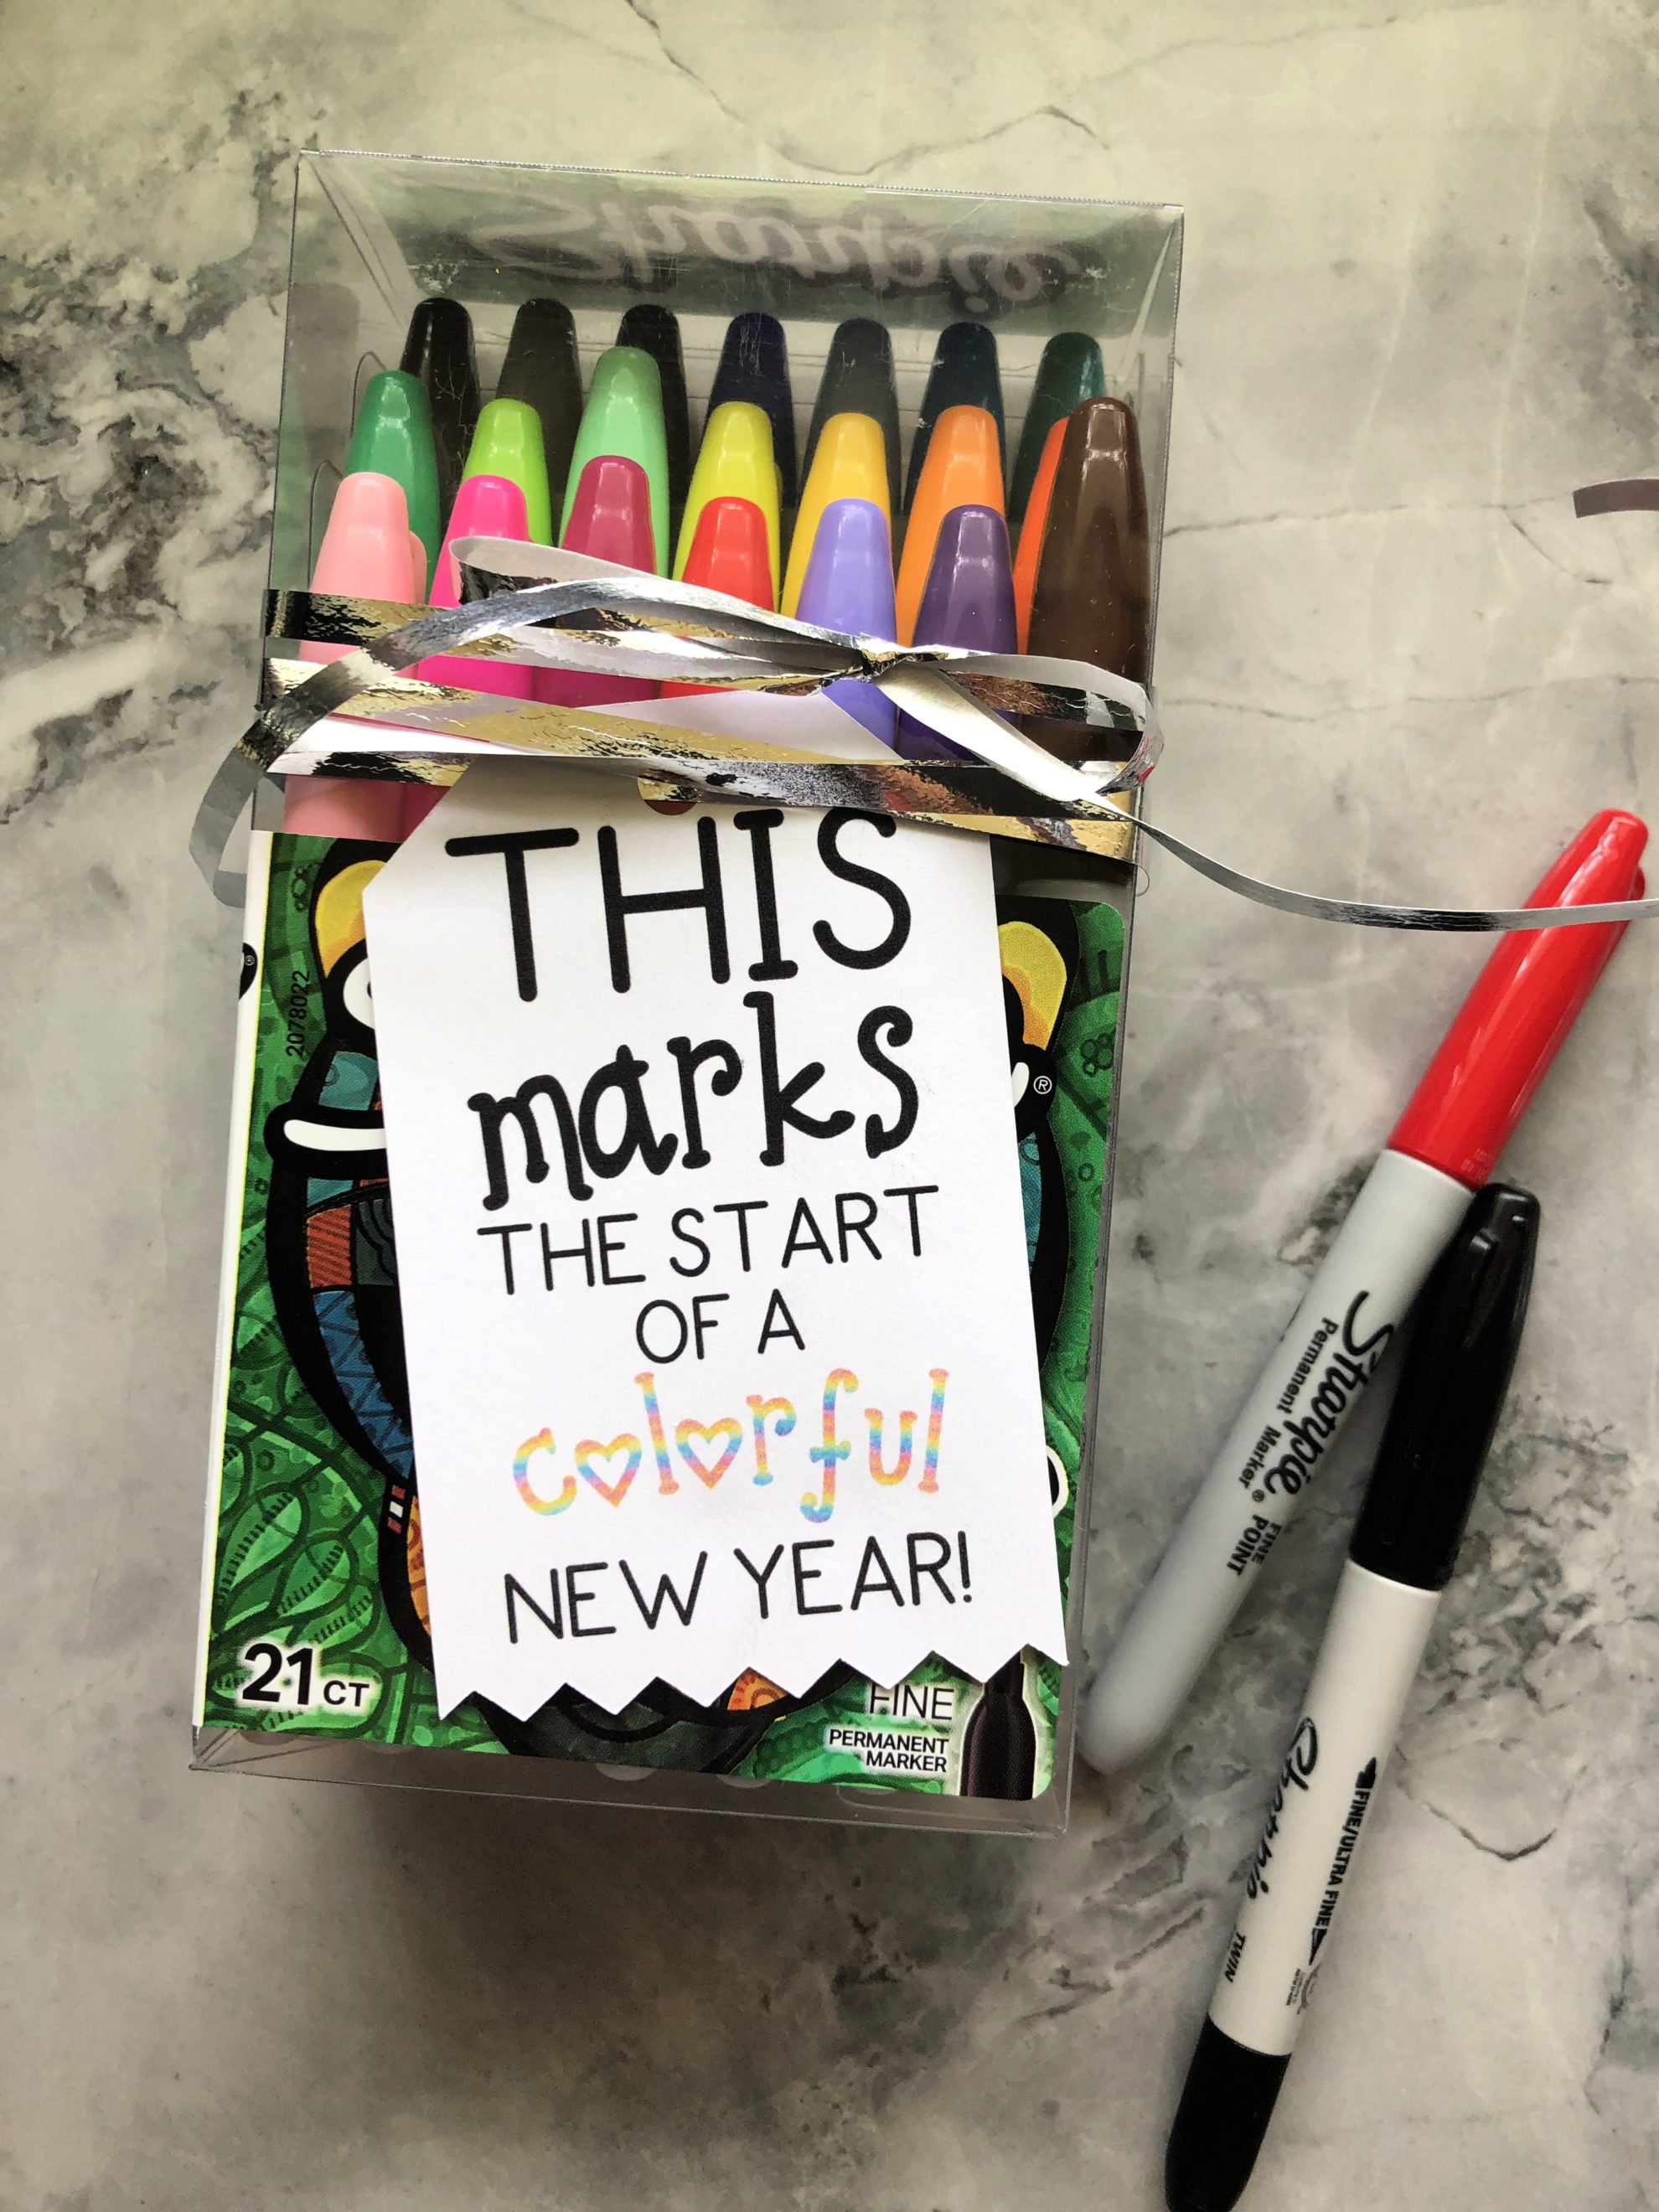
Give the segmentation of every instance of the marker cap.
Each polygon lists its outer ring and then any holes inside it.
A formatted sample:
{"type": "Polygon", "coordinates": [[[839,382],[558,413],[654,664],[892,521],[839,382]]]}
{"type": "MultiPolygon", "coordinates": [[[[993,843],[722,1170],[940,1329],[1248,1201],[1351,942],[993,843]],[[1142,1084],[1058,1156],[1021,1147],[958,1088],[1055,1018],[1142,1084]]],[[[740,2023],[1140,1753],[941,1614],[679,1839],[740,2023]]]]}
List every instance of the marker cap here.
{"type": "Polygon", "coordinates": [[[688,494],[691,467],[690,410],[679,323],[672,312],[655,302],[642,302],[628,308],[621,319],[616,342],[618,346],[642,350],[656,362],[660,379],[671,510],[676,522],[688,494]]]}
{"type": "Polygon", "coordinates": [[[400,363],[401,371],[415,375],[427,389],[432,416],[442,512],[447,512],[458,489],[480,404],[472,326],[466,309],[457,301],[434,296],[419,302],[411,318],[400,363]]]}
{"type": "Polygon", "coordinates": [[[878,424],[884,441],[888,481],[888,513],[891,514],[900,508],[900,434],[895,368],[890,337],[884,326],[871,319],[854,318],[840,324],[833,334],[815,403],[802,467],[810,477],[819,440],[828,422],[837,415],[850,412],[868,416],[878,424]]]}
{"type": "Polygon", "coordinates": [[[682,579],[703,507],[712,499],[728,496],[746,499],[759,507],[766,520],[773,592],[776,592],[779,574],[779,473],[774,459],[771,421],[764,410],[753,402],[730,401],[714,407],[708,417],[680,527],[673,574],[682,579]]]}
{"type": "Polygon", "coordinates": [[[794,505],[797,484],[795,425],[785,334],[781,323],[769,313],[750,312],[737,316],[728,327],[710,393],[709,412],[731,401],[748,402],[763,408],[770,422],[783,507],[794,505]]]}
{"type": "MultiPolygon", "coordinates": [[[[600,454],[587,461],[574,489],[570,515],[562,542],[568,549],[649,574],[655,573],[651,484],[638,461],[617,454],[600,454]]],[[[595,676],[583,672],[545,670],[536,672],[536,696],[546,702],[571,706],[616,704],[657,696],[658,685],[641,678],[595,676]]]]}
{"type": "MultiPolygon", "coordinates": [[[[1069,416],[1060,447],[1038,559],[1028,634],[1030,653],[1088,661],[1138,683],[1146,682],[1150,656],[1151,548],[1147,501],[1135,417],[1125,402],[1101,397],[1084,402],[1069,416]]],[[[1059,750],[1069,727],[1073,748],[1099,741],[1079,726],[1048,724],[1059,750]]]]}
{"type": "Polygon", "coordinates": [[[544,461],[550,496],[562,502],[583,406],[579,356],[573,315],[565,304],[550,297],[526,301],[516,312],[495,398],[521,401],[534,407],[541,423],[544,461]]]}
{"type": "Polygon", "coordinates": [[[766,519],[760,507],[749,499],[724,495],[707,502],[700,513],[684,574],[686,583],[721,592],[769,611],[773,611],[766,519]]]}
{"type": "Polygon", "coordinates": [[[599,455],[586,464],[577,483],[562,544],[570,550],[651,574],[653,568],[653,544],[650,512],[650,491],[646,472],[635,460],[618,455],[599,455]]]}
{"type": "Polygon", "coordinates": [[[969,505],[951,509],[940,524],[933,562],[915,623],[915,642],[946,644],[991,653],[1013,653],[1017,633],[1007,527],[1002,514],[992,507],[969,505]]]}
{"type": "Polygon", "coordinates": [[[1422,1295],[1389,1420],[1350,1543],[1350,1559],[1372,1573],[1416,1589],[1438,1591],[1451,1577],[1473,1499],[1510,1383],[1525,1322],[1540,1217],[1538,1200],[1525,1190],[1495,1183],[1477,1195],[1422,1295]]]}
{"type": "Polygon", "coordinates": [[[896,611],[901,642],[914,642],[915,627],[943,518],[952,509],[969,504],[1004,511],[1000,451],[995,419],[982,407],[965,404],[945,409],[934,426],[910,508],[896,583],[896,611]]]}
{"type": "Polygon", "coordinates": [[[464,480],[481,474],[508,478],[518,483],[524,493],[530,542],[551,543],[550,502],[540,417],[536,409],[525,401],[499,398],[486,404],[480,413],[466,463],[464,480]]]}
{"type": "Polygon", "coordinates": [[[781,611],[787,615],[795,614],[816,531],[825,507],[840,499],[856,498],[878,505],[890,521],[885,451],[879,423],[870,416],[850,412],[833,416],[825,425],[803,488],[793,534],[784,584],[781,611]]]}
{"type": "MultiPolygon", "coordinates": [[[[801,621],[882,639],[892,638],[894,628],[894,586],[889,525],[882,507],[872,501],[845,498],[826,506],[817,530],[797,611],[801,621]]],[[[853,716],[884,744],[893,744],[896,714],[894,704],[872,685],[854,679],[842,679],[826,687],[824,696],[853,716]]]]}
{"type": "Polygon", "coordinates": [[[559,522],[560,544],[565,544],[581,477],[591,460],[608,455],[629,459],[644,471],[648,484],[653,556],[651,570],[665,574],[669,544],[668,516],[668,465],[661,374],[653,358],[640,348],[617,345],[605,351],[596,363],[573,455],[559,522]]]}
{"type": "Polygon", "coordinates": [[[363,391],[346,459],[345,474],[372,472],[392,477],[404,490],[410,526],[423,547],[420,596],[423,596],[442,537],[437,464],[430,404],[425,387],[416,377],[400,371],[385,371],[371,378],[363,391]]]}
{"type": "Polygon", "coordinates": [[[961,320],[946,327],[939,337],[923,396],[911,449],[905,499],[907,508],[915,501],[936,426],[945,412],[963,405],[983,409],[993,417],[996,430],[999,488],[1006,464],[1006,435],[997,348],[994,335],[987,325],[961,320]]]}
{"type": "Polygon", "coordinates": [[[1049,428],[1024,510],[1013,567],[1013,580],[1019,652],[1027,652],[1033,595],[1044,531],[1066,425],[1064,416],[1049,428]]]}
{"type": "MultiPolygon", "coordinates": [[[[460,580],[458,565],[449,549],[453,541],[475,535],[498,537],[523,541],[527,538],[526,502],[522,487],[512,478],[492,475],[467,477],[459,489],[432,583],[429,603],[435,607],[453,607],[460,604],[460,580]]],[[[427,681],[508,696],[532,697],[536,672],[520,664],[494,664],[487,660],[450,654],[428,657],[414,672],[427,681]]]]}
{"type": "Polygon", "coordinates": [[[1025,416],[1012,479],[1009,507],[1011,519],[1021,520],[1026,512],[1034,481],[1054,423],[1062,422],[1084,400],[1105,395],[1106,386],[1103,358],[1097,342],[1083,332],[1058,332],[1044,348],[1025,416]]]}
{"type": "MultiPolygon", "coordinates": [[[[709,501],[702,509],[683,576],[687,583],[720,592],[767,611],[773,611],[769,554],[765,519],[760,508],[749,500],[727,496],[709,501]]],[[[663,697],[696,696],[720,687],[689,684],[664,684],[663,697]]]]}
{"type": "MultiPolygon", "coordinates": [[[[1505,933],[1489,957],[1389,1139],[1389,1148],[1424,1162],[1475,1189],[1484,1183],[1627,926],[1617,923],[1505,933]]],[[[1631,813],[1609,809],[1593,817],[1538,884],[1526,903],[1532,906],[1597,903],[1631,896],[1648,834],[1645,823],[1631,813]]]]}
{"type": "MultiPolygon", "coordinates": [[[[915,642],[947,644],[985,652],[1010,653],[1015,650],[1017,629],[1006,524],[1000,513],[989,507],[969,506],[952,509],[940,525],[933,561],[915,624],[915,642]]],[[[896,750],[912,759],[966,758],[963,750],[905,714],[900,715],[896,739],[896,750]]]]}
{"type": "Polygon", "coordinates": [[[1289,2062],[1289,2056],[1261,2053],[1233,2039],[1206,2018],[1186,2080],[1170,2138],[1165,2163],[1165,2197],[1170,2212],[1231,2212],[1249,2181],[1289,2062]]]}
{"type": "MultiPolygon", "coordinates": [[[[345,476],[338,485],[311,579],[313,591],[410,605],[411,578],[410,538],[406,501],[401,486],[388,476],[366,471],[345,476]]],[[[351,649],[348,646],[306,641],[299,646],[299,658],[313,664],[337,660],[351,649]]]]}

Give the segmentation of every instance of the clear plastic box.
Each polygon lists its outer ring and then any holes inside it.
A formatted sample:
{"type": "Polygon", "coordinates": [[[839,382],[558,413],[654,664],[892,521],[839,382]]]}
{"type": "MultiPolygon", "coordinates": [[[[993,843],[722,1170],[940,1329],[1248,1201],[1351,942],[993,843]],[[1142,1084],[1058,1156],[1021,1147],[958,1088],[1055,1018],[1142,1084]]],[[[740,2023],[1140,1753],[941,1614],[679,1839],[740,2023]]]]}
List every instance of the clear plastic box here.
{"type": "MultiPolygon", "coordinates": [[[[801,442],[835,327],[852,316],[879,319],[891,332],[902,434],[908,445],[939,331],[963,319],[987,323],[996,337],[1011,459],[1046,342],[1060,331],[1085,331],[1100,343],[1109,393],[1130,402],[1139,422],[1155,579],[1164,496],[1182,232],[1175,208],[308,153],[298,163],[270,569],[273,587],[307,585],[367,379],[398,362],[411,311],[433,293],[460,300],[472,316],[483,396],[491,393],[520,303],[552,295],[572,310],[585,377],[630,305],[658,301],[678,318],[695,435],[732,316],[766,309],[784,323],[801,442]]],[[[1064,1198],[1074,1260],[1094,1267],[1088,1342],[1071,1346],[1072,1386],[1082,1409],[1062,1475],[1071,1665],[1044,1684],[1033,1658],[1017,1691],[1041,1738],[1032,1796],[954,1795],[979,1686],[957,1683],[950,1698],[900,1700],[855,1682],[824,1707],[824,1726],[866,1717],[869,1736],[914,1724],[917,1741],[944,1745],[944,1787],[786,1776],[728,1770],[732,1753],[681,1717],[684,1764],[653,1764],[594,1741],[575,1756],[487,1740],[459,1745],[416,1717],[417,1660],[392,1696],[382,1674],[371,1717],[290,1702],[279,1710],[238,1703],[261,1663],[241,1657],[250,1644],[350,1644],[375,1595],[353,1584],[351,1511],[374,1518],[372,1473],[329,1519],[322,1489],[353,1475],[319,1459],[314,1497],[291,1478],[292,1507],[259,1489],[258,1431],[227,1417],[224,1370],[249,1338],[246,1252],[263,1188],[248,1142],[250,1012],[228,1229],[221,1399],[214,1425],[194,1764],[198,1769],[947,1828],[1055,1832],[1066,1815],[1121,1021],[1117,1018],[1133,892],[1130,871],[1096,862],[1085,874],[1042,848],[998,844],[999,885],[1066,916],[1094,1026],[1074,1042],[1103,1103],[1085,1222],[1075,1188],[1064,1198]]],[[[356,1532],[362,1557],[386,1540],[385,1513],[356,1532]]],[[[787,1716],[811,1732],[817,1708],[787,1716]]]]}

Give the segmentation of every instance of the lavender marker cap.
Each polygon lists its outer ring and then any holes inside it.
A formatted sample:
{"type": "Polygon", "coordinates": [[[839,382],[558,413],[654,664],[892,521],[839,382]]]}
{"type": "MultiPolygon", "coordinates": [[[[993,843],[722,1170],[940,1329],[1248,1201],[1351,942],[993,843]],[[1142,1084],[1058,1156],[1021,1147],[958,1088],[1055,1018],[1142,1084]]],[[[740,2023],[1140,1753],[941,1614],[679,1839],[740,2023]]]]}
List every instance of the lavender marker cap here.
{"type": "MultiPolygon", "coordinates": [[[[916,643],[940,643],[986,652],[1014,653],[1018,647],[1009,538],[1004,516],[988,506],[969,505],[952,509],[943,518],[914,633],[916,643]]],[[[898,750],[911,759],[966,758],[970,757],[909,716],[902,716],[895,741],[898,750]]]]}
{"type": "MultiPolygon", "coordinates": [[[[895,634],[895,589],[890,538],[887,520],[875,502],[849,497],[827,504],[818,523],[797,611],[799,619],[822,626],[890,640],[895,634]]],[[[893,704],[872,685],[848,678],[827,686],[824,696],[858,720],[884,744],[893,744],[896,715],[893,704]]]]}

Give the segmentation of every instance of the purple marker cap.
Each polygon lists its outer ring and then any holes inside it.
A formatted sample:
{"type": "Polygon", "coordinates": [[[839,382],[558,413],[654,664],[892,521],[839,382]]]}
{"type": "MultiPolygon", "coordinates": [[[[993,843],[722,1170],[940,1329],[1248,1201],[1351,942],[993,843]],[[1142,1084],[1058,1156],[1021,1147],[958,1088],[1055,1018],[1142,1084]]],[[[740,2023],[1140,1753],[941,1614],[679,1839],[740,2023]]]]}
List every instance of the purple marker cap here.
{"type": "MultiPolygon", "coordinates": [[[[830,628],[889,640],[896,635],[894,573],[889,524],[878,506],[869,501],[848,497],[828,503],[819,518],[797,609],[799,620],[830,628]]],[[[885,744],[894,744],[896,713],[893,704],[872,685],[848,678],[825,687],[824,696],[885,744]]]]}
{"type": "MultiPolygon", "coordinates": [[[[1012,653],[1018,651],[1018,629],[1008,534],[1004,516],[988,506],[966,505],[949,511],[943,520],[915,624],[916,643],[940,643],[984,652],[1012,653]]],[[[901,716],[895,741],[898,751],[912,759],[969,758],[969,755],[908,716],[901,716]]]]}

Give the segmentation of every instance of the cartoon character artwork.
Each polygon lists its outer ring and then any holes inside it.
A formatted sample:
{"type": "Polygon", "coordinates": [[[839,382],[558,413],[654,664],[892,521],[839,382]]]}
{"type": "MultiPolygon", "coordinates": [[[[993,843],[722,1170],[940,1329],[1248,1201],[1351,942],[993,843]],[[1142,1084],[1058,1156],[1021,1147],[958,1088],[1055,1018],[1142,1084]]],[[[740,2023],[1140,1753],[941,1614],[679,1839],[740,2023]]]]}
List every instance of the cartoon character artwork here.
{"type": "MultiPolygon", "coordinates": [[[[797,1698],[752,1672],[706,1707],[657,1682],[623,1714],[610,1714],[567,1691],[523,1722],[477,1698],[446,1721],[432,1704],[430,1626],[362,899],[392,848],[358,842],[284,839],[272,876],[272,924],[284,950],[268,1027],[286,1046],[262,1046],[258,1116],[250,1152],[250,1231],[258,1227],[262,1265],[249,1275],[250,1328],[263,1275],[269,1280],[268,1334],[331,1437],[341,1491],[335,1542],[356,1549],[366,1597],[376,1594],[386,1628],[362,1627],[362,1638],[386,1638],[380,1666],[406,1654],[419,1694],[386,1711],[396,1741],[459,1741],[528,1756],[720,1773],[768,1773],[807,1779],[862,1778],[824,1747],[824,1720],[861,1711],[867,1688],[839,1667],[797,1698]]],[[[1059,1438],[1072,1465],[1080,1380],[1087,1355],[1095,1217],[1070,1186],[1103,1160],[1105,1098],[1066,1101],[1081,1079],[1061,1032],[1077,992],[1080,923],[1063,902],[1013,899],[1001,904],[1000,939],[1036,1334],[1048,1403],[1050,1376],[1065,1377],[1048,1460],[1063,1559],[1070,1546],[1066,1468],[1052,1444],[1059,1438]],[[1056,1110],[1070,1115],[1066,1158],[1054,1132],[1056,1110]]],[[[250,1425],[241,1451],[257,1484],[260,1437],[250,1425]]],[[[274,1404],[279,1391],[262,1351],[261,1389],[274,1404]]],[[[304,1448],[291,1420],[289,1466],[304,1448]]]]}
{"type": "Polygon", "coordinates": [[[1057,1079],[1054,1046],[1078,966],[1078,933],[1069,908],[1057,901],[1003,901],[999,933],[1038,1363],[1045,1362],[1054,1336],[1065,1290],[1070,1249],[1068,1208],[1062,1165],[1050,1123],[1057,1079]]]}
{"type": "MultiPolygon", "coordinates": [[[[431,1670],[430,1631],[362,902],[392,848],[336,841],[316,872],[311,896],[311,943],[324,1013],[323,1036],[287,1098],[267,1114],[264,1133],[270,1162],[265,1253],[276,1319],[295,1367],[324,1416],[383,1481],[378,1549],[379,1579],[387,1615],[412,1659],[431,1670]]],[[[732,1771],[775,1720],[821,1698],[847,1677],[841,1668],[797,1699],[752,1671],[739,1678],[720,1705],[703,1708],[659,1684],[623,1715],[611,1715],[568,1692],[524,1723],[483,1700],[476,1701],[498,1741],[512,1753],[732,1771]]]]}

